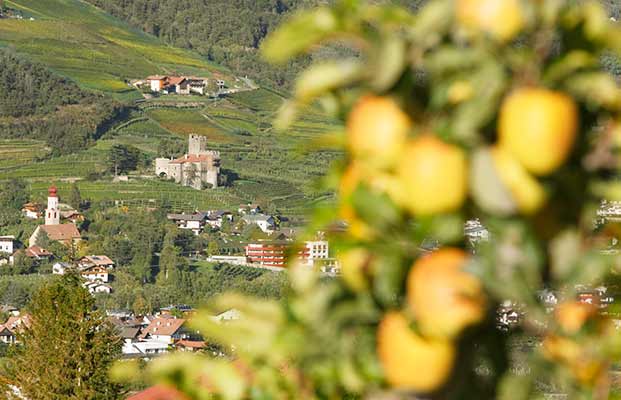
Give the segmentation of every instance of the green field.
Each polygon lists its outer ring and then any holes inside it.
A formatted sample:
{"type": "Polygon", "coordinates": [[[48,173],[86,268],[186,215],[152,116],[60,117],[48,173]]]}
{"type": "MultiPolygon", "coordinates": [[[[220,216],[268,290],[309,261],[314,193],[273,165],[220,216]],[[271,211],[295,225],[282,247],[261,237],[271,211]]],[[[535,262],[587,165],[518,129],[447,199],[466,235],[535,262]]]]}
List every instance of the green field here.
{"type": "Polygon", "coordinates": [[[140,98],[141,94],[123,81],[127,79],[138,79],[154,74],[193,74],[205,76],[211,76],[215,73],[222,79],[233,82],[232,78],[226,71],[189,51],[168,46],[156,38],[143,33],[108,15],[96,8],[80,0],[6,0],[6,6],[23,11],[26,18],[22,20],[14,19],[0,19],[0,46],[12,46],[18,52],[48,66],[60,74],[71,78],[84,88],[111,93],[118,98],[130,100],[140,98]]]}

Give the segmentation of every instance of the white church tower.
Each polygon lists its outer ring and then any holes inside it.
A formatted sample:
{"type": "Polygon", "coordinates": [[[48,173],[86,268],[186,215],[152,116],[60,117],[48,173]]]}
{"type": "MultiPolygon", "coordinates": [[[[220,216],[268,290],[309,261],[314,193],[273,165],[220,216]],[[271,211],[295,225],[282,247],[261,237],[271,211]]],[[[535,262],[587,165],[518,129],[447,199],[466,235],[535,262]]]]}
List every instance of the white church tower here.
{"type": "Polygon", "coordinates": [[[57,193],[57,189],[55,186],[51,186],[48,190],[48,201],[46,210],[45,215],[45,225],[60,225],[59,200],[57,193]]]}

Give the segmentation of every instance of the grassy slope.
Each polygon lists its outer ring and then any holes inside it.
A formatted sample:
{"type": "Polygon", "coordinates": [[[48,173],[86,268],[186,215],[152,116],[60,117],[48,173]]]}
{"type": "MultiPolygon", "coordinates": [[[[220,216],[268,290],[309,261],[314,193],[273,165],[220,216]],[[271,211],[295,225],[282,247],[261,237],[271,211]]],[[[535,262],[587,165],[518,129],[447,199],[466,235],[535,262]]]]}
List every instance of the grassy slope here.
{"type": "Polygon", "coordinates": [[[9,19],[0,20],[0,45],[13,46],[18,52],[26,55],[37,61],[47,65],[57,72],[74,80],[84,88],[111,93],[117,97],[126,99],[139,98],[139,93],[126,85],[123,79],[135,79],[158,73],[175,73],[210,75],[214,72],[223,73],[229,79],[227,72],[189,51],[170,47],[159,40],[134,29],[94,7],[79,0],[6,0],[6,6],[24,11],[25,20],[9,19]]]}
{"type": "MultiPolygon", "coordinates": [[[[43,198],[46,186],[53,180],[60,186],[61,196],[68,188],[67,179],[87,177],[88,173],[105,171],[106,150],[116,143],[134,145],[154,158],[159,141],[172,135],[185,137],[192,132],[207,135],[210,148],[221,151],[224,168],[238,174],[240,179],[231,187],[199,192],[158,180],[139,179],[130,183],[92,182],[80,181],[83,197],[99,201],[131,200],[140,203],[173,199],[179,208],[188,209],[213,207],[234,208],[240,203],[260,199],[269,200],[285,213],[301,215],[307,204],[322,194],[314,192],[312,181],[324,173],[335,155],[328,153],[299,154],[308,139],[335,127],[313,109],[286,134],[276,134],[271,127],[271,122],[284,96],[267,88],[254,91],[238,93],[223,100],[214,101],[201,97],[162,96],[141,104],[142,109],[133,115],[138,120],[99,140],[93,148],[75,154],[38,161],[36,157],[44,157],[48,151],[43,143],[23,141],[0,141],[0,180],[12,177],[29,179],[34,196],[43,198]],[[203,104],[197,108],[176,109],[170,104],[186,102],[203,104]]],[[[136,78],[159,72],[178,71],[205,75],[218,70],[191,53],[164,45],[157,39],[129,28],[124,24],[79,0],[7,0],[8,7],[21,9],[27,18],[31,16],[36,20],[0,20],[0,45],[11,44],[20,52],[75,80],[83,87],[102,91],[119,97],[136,98],[140,95],[123,84],[123,78],[136,78]]]]}

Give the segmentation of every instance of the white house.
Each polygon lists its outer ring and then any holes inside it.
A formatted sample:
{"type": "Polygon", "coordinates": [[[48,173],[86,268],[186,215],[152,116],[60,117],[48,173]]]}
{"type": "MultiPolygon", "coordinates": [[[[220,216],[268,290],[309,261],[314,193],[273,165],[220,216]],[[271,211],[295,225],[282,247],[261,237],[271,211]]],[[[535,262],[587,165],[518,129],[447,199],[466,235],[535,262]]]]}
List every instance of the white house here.
{"type": "Polygon", "coordinates": [[[161,354],[168,352],[169,348],[168,344],[160,341],[152,340],[145,341],[134,341],[124,342],[122,348],[122,353],[125,355],[144,355],[144,356],[161,354]]]}
{"type": "Polygon", "coordinates": [[[65,262],[56,262],[52,267],[52,273],[55,274],[60,275],[64,275],[69,269],[73,268],[72,264],[65,262]]]}
{"type": "Polygon", "coordinates": [[[263,232],[268,233],[272,233],[276,227],[275,219],[271,216],[266,215],[262,214],[247,214],[242,217],[242,220],[247,224],[254,224],[258,226],[263,232]]]}
{"type": "Polygon", "coordinates": [[[316,260],[327,260],[329,257],[329,245],[328,241],[322,240],[318,240],[314,241],[306,241],[303,248],[300,252],[300,257],[302,262],[310,266],[314,266],[316,260]]]}
{"type": "Polygon", "coordinates": [[[108,294],[112,293],[112,288],[108,285],[98,281],[88,281],[83,284],[84,287],[88,289],[89,293],[94,294],[99,293],[103,293],[108,294]]]}
{"type": "Polygon", "coordinates": [[[213,210],[207,212],[207,218],[205,223],[213,228],[221,228],[223,223],[225,220],[230,222],[233,220],[233,216],[231,212],[219,210],[213,210]]]}
{"type": "Polygon", "coordinates": [[[15,245],[14,244],[15,240],[15,236],[0,236],[0,253],[4,253],[13,254],[15,245]]]}
{"type": "Polygon", "coordinates": [[[193,214],[168,214],[167,216],[168,220],[174,221],[179,228],[182,229],[192,230],[195,235],[199,235],[203,230],[206,223],[207,218],[207,214],[198,212],[193,214]]]}
{"type": "Polygon", "coordinates": [[[109,280],[109,276],[108,269],[104,267],[100,266],[92,266],[80,270],[80,274],[83,278],[90,282],[96,282],[98,281],[106,284],[109,280]]]}

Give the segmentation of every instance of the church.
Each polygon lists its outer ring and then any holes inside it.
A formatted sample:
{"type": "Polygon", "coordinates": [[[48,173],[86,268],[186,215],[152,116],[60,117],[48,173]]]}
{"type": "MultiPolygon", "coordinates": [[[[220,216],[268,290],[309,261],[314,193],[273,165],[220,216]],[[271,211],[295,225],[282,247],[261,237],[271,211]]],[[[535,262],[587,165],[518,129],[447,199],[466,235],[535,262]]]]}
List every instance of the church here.
{"type": "Polygon", "coordinates": [[[48,196],[47,207],[45,211],[45,224],[38,226],[29,239],[29,246],[41,245],[40,241],[44,233],[50,241],[57,241],[69,246],[81,240],[81,234],[74,223],[60,224],[60,218],[59,199],[56,186],[51,186],[48,190],[48,196]]]}
{"type": "Polygon", "coordinates": [[[218,187],[220,171],[220,153],[216,151],[207,150],[207,138],[204,136],[194,135],[190,135],[189,140],[188,153],[178,159],[158,158],[155,161],[155,173],[158,177],[173,179],[177,183],[200,190],[207,187],[214,188],[218,187]]]}

